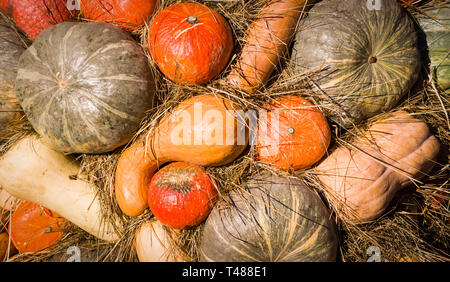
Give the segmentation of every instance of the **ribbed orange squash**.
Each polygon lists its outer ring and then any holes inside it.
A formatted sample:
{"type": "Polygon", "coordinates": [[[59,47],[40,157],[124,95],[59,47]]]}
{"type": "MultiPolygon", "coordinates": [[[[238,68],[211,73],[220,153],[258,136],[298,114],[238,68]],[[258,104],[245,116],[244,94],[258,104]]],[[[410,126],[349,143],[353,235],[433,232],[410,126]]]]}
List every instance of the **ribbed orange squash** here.
{"type": "Polygon", "coordinates": [[[149,49],[152,56],[162,73],[174,82],[187,85],[204,84],[214,78],[224,70],[231,56],[234,45],[232,32],[230,27],[224,17],[212,9],[204,5],[197,3],[179,3],[168,7],[161,11],[155,18],[150,26],[149,35],[149,49]]]}
{"type": "Polygon", "coordinates": [[[296,170],[310,167],[324,156],[330,143],[331,137],[330,129],[326,119],[319,109],[306,99],[295,96],[288,96],[277,99],[265,108],[269,110],[266,115],[260,117],[258,128],[257,148],[259,160],[282,170],[296,170]]]}
{"type": "Polygon", "coordinates": [[[160,0],[81,0],[81,7],[83,16],[88,19],[96,21],[102,21],[117,24],[129,30],[136,30],[144,24],[146,20],[150,18],[160,2],[160,0]]]}
{"type": "Polygon", "coordinates": [[[21,252],[34,252],[42,250],[51,246],[59,240],[63,235],[62,231],[67,221],[48,209],[42,206],[25,200],[16,210],[11,217],[10,228],[11,239],[16,248],[21,252]]]}

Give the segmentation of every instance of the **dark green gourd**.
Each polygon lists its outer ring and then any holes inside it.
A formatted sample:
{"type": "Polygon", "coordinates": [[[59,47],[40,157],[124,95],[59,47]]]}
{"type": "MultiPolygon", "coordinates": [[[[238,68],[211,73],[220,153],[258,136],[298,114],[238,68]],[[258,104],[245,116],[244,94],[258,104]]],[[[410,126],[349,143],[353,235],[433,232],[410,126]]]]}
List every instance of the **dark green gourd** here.
{"type": "Polygon", "coordinates": [[[154,78],[142,49],[128,33],[113,25],[105,23],[80,23],[64,22],[42,32],[20,58],[19,67],[16,83],[16,93],[22,107],[32,125],[38,133],[58,150],[68,153],[101,153],[110,151],[129,141],[138,129],[146,111],[151,109],[155,92],[154,78]]]}
{"type": "Polygon", "coordinates": [[[290,261],[295,262],[299,261],[306,262],[335,261],[337,250],[337,241],[336,228],[330,217],[329,213],[321,199],[299,180],[273,176],[254,177],[244,189],[231,192],[229,202],[221,201],[215,207],[205,223],[200,248],[200,261],[235,262],[267,261],[274,262],[290,261]]]}
{"type": "Polygon", "coordinates": [[[432,75],[440,87],[444,90],[450,89],[450,4],[448,3],[444,5],[433,5],[420,10],[424,13],[418,15],[418,21],[425,34],[431,66],[432,75]]]}
{"type": "Polygon", "coordinates": [[[325,0],[318,3],[309,11],[308,15],[301,24],[294,43],[292,57],[292,70],[295,75],[306,73],[311,73],[316,96],[323,105],[331,119],[345,127],[351,127],[353,124],[393,108],[398,102],[412,87],[416,81],[420,70],[420,57],[417,34],[413,22],[406,12],[395,0],[380,0],[380,7],[368,5],[376,2],[363,0],[325,0]]]}
{"type": "Polygon", "coordinates": [[[25,45],[23,41],[20,37],[9,25],[2,17],[4,16],[0,14],[0,139],[4,137],[6,133],[6,129],[9,123],[16,118],[19,117],[19,113],[21,112],[21,108],[16,98],[14,88],[14,84],[17,73],[17,68],[20,56],[25,49],[25,45]]]}

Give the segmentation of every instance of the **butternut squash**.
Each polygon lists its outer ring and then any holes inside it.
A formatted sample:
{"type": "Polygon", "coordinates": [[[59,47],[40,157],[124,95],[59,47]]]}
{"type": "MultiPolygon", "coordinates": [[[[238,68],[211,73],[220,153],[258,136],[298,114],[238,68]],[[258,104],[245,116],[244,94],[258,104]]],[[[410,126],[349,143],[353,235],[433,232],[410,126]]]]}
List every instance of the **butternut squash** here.
{"type": "Polygon", "coordinates": [[[236,88],[241,90],[250,94],[264,86],[268,81],[280,59],[286,52],[295,32],[297,23],[302,13],[307,6],[314,3],[314,0],[272,0],[267,6],[262,9],[258,18],[249,26],[242,52],[236,64],[230,73],[226,78],[226,81],[236,88]]]}
{"type": "Polygon", "coordinates": [[[246,124],[244,120],[234,115],[233,111],[239,110],[237,105],[226,99],[210,95],[200,95],[182,102],[170,113],[164,116],[154,131],[147,134],[147,142],[136,142],[122,153],[118,162],[115,175],[115,193],[117,202],[123,213],[129,216],[136,216],[142,213],[147,206],[147,194],[148,186],[153,175],[160,165],[171,161],[188,162],[203,166],[220,166],[231,162],[241,154],[248,144],[248,135],[246,131],[246,124]]]}
{"type": "Polygon", "coordinates": [[[95,186],[77,177],[80,167],[75,160],[53,149],[36,136],[28,136],[18,142],[0,158],[0,184],[8,193],[17,198],[30,201],[41,205],[57,213],[92,235],[107,241],[118,241],[119,235],[113,225],[102,216],[100,201],[95,186]]]}
{"type": "Polygon", "coordinates": [[[348,147],[339,147],[332,153],[316,168],[316,172],[325,189],[338,207],[341,217],[350,222],[361,223],[373,220],[382,215],[394,196],[396,192],[424,176],[430,171],[434,164],[434,160],[440,150],[440,144],[437,138],[431,134],[427,124],[415,118],[403,111],[398,111],[371,126],[364,136],[351,143],[348,147]]]}

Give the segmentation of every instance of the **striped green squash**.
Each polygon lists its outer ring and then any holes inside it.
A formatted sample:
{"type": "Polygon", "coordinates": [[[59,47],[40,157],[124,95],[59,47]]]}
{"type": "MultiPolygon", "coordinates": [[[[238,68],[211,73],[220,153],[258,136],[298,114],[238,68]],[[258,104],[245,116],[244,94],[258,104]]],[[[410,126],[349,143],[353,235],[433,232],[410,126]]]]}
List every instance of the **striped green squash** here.
{"type": "Polygon", "coordinates": [[[15,88],[20,103],[29,120],[37,132],[59,151],[70,153],[101,153],[110,151],[128,142],[136,131],[147,110],[152,107],[155,90],[154,78],[143,50],[128,33],[113,25],[105,23],[80,23],[64,22],[42,32],[20,58],[15,88]]]}
{"type": "Polygon", "coordinates": [[[434,78],[440,87],[444,90],[450,89],[450,4],[442,5],[431,5],[431,7],[426,7],[420,10],[424,13],[419,15],[418,18],[419,23],[425,34],[428,49],[428,53],[431,65],[431,70],[434,78]]]}
{"type": "Polygon", "coordinates": [[[3,14],[0,14],[0,139],[5,137],[7,125],[14,119],[19,116],[19,112],[21,112],[21,108],[16,98],[14,88],[14,84],[17,72],[17,68],[20,56],[25,49],[23,40],[20,37],[9,25],[3,18],[3,14]]]}
{"type": "Polygon", "coordinates": [[[311,74],[317,99],[323,104],[325,109],[332,120],[345,127],[349,127],[363,120],[393,108],[398,102],[412,87],[416,81],[420,70],[420,55],[416,30],[413,22],[404,9],[396,1],[388,0],[371,1],[361,0],[325,0],[318,3],[309,11],[308,15],[301,24],[295,38],[292,54],[292,71],[294,75],[311,74]],[[380,7],[373,5],[380,2],[380,7]]]}
{"type": "Polygon", "coordinates": [[[337,241],[336,228],[330,217],[329,213],[321,199],[299,180],[273,176],[254,177],[244,189],[231,192],[229,201],[222,201],[217,204],[208,218],[204,227],[200,247],[200,260],[211,262],[307,262],[336,261],[337,241]]]}

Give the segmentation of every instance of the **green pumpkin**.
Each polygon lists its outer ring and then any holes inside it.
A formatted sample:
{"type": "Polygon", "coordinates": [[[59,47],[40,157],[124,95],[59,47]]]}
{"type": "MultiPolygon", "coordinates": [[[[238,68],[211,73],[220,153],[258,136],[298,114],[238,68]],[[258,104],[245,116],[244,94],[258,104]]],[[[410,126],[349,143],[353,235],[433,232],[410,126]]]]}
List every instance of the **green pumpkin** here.
{"type": "Polygon", "coordinates": [[[212,262],[314,262],[336,261],[337,245],[337,234],[335,225],[331,220],[330,215],[320,198],[299,180],[267,175],[266,176],[254,177],[244,189],[231,192],[229,202],[221,201],[214,207],[205,224],[200,246],[200,260],[212,262]]]}
{"type": "Polygon", "coordinates": [[[16,98],[14,88],[14,84],[17,73],[17,68],[20,56],[25,49],[23,40],[20,37],[9,25],[6,21],[2,19],[2,15],[0,13],[0,139],[4,137],[6,133],[8,124],[14,119],[19,117],[19,113],[21,112],[21,108],[16,98]]]}
{"type": "Polygon", "coordinates": [[[325,0],[318,3],[309,11],[308,15],[300,25],[295,40],[293,48],[291,70],[294,75],[310,73],[316,91],[315,96],[322,104],[326,112],[332,120],[345,127],[350,127],[354,124],[393,108],[398,102],[412,87],[416,81],[420,70],[420,55],[417,35],[413,22],[405,11],[395,0],[379,0],[380,7],[367,5],[377,2],[362,0],[325,0]]]}
{"type": "Polygon", "coordinates": [[[427,43],[429,59],[430,59],[432,73],[439,86],[444,90],[448,90],[450,87],[450,4],[428,7],[420,10],[424,13],[417,16],[419,23],[425,34],[425,38],[427,43]]]}
{"type": "Polygon", "coordinates": [[[155,91],[154,78],[143,50],[127,32],[111,24],[94,22],[88,23],[80,23],[64,22],[42,32],[20,58],[16,84],[17,97],[26,115],[36,131],[58,150],[67,153],[102,153],[110,151],[128,142],[139,128],[140,123],[145,116],[146,111],[152,108],[155,91]]]}

